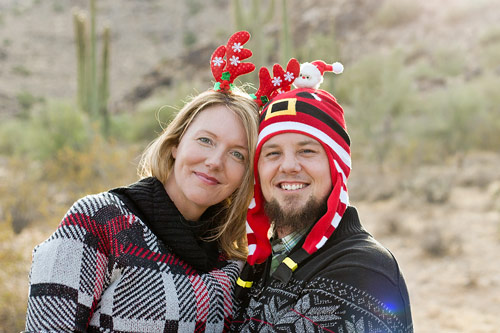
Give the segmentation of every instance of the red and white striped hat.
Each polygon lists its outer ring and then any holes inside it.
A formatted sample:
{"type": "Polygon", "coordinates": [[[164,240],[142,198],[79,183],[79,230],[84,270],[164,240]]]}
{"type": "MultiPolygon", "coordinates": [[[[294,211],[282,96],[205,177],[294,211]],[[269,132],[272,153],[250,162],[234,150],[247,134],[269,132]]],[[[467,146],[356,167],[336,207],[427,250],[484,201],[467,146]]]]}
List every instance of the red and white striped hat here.
{"type": "Polygon", "coordinates": [[[261,115],[258,143],[254,161],[255,179],[255,193],[247,215],[247,233],[249,250],[248,263],[252,265],[264,262],[272,252],[268,234],[270,222],[264,211],[264,200],[259,181],[259,176],[257,167],[261,149],[264,143],[272,137],[284,133],[299,133],[312,137],[322,144],[328,156],[332,179],[333,189],[327,200],[327,212],[315,224],[307,236],[303,245],[303,256],[307,256],[320,249],[337,227],[349,203],[346,182],[351,170],[350,139],[347,133],[343,109],[337,102],[334,96],[324,90],[305,88],[299,88],[276,96],[265,106],[261,115]]]}

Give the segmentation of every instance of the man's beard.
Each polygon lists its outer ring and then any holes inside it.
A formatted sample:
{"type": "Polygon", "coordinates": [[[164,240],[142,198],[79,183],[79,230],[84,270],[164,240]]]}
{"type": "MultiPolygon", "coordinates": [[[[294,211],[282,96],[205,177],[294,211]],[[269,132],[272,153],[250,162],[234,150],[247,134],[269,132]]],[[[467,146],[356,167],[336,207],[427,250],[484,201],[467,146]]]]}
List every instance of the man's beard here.
{"type": "Polygon", "coordinates": [[[275,198],[270,201],[265,203],[264,208],[266,214],[272,222],[275,232],[281,233],[286,232],[284,236],[290,233],[308,228],[316,222],[322,216],[327,212],[327,198],[320,200],[311,196],[310,196],[306,203],[297,209],[293,209],[293,197],[289,202],[285,202],[287,209],[283,209],[275,198]]]}

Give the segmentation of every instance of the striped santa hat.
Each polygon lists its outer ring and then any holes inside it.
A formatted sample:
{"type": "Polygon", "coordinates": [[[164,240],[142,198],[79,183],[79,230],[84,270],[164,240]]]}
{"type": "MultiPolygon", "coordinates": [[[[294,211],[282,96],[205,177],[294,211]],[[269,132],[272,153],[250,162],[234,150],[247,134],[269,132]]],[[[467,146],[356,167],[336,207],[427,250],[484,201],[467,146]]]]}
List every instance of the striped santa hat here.
{"type": "Polygon", "coordinates": [[[253,269],[248,267],[265,262],[271,253],[271,246],[268,234],[271,222],[264,212],[264,199],[259,182],[258,163],[261,149],[264,143],[274,136],[284,133],[298,133],[312,137],[322,144],[328,157],[333,187],[332,191],[327,199],[327,212],[316,222],[307,235],[301,249],[290,254],[275,271],[273,275],[284,282],[288,281],[294,271],[302,261],[322,247],[337,227],[349,203],[346,182],[351,170],[350,139],[347,132],[343,109],[337,102],[334,96],[324,90],[309,88],[299,88],[278,95],[265,106],[261,114],[258,143],[254,160],[255,179],[254,198],[251,203],[247,216],[247,233],[249,253],[247,261],[250,265],[246,266],[238,281],[240,287],[249,288],[252,284],[253,269]]]}

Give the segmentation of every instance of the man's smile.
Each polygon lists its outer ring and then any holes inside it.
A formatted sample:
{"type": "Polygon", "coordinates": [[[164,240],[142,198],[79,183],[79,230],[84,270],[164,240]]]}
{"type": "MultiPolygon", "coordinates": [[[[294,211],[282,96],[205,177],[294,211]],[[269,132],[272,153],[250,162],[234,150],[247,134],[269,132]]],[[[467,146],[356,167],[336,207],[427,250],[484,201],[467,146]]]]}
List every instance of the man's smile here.
{"type": "Polygon", "coordinates": [[[298,190],[306,187],[309,184],[301,183],[282,183],[278,184],[279,188],[288,191],[298,190]]]}

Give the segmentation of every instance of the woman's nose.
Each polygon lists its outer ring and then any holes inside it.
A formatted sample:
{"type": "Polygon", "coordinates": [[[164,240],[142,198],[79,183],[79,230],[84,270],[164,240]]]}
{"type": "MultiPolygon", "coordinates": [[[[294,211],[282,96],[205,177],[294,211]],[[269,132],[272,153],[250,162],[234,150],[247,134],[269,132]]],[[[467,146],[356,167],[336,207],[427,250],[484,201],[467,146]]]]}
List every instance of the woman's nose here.
{"type": "Polygon", "coordinates": [[[223,164],[223,158],[224,153],[220,150],[219,149],[215,149],[209,154],[205,160],[205,165],[212,169],[221,169],[223,164]]]}

